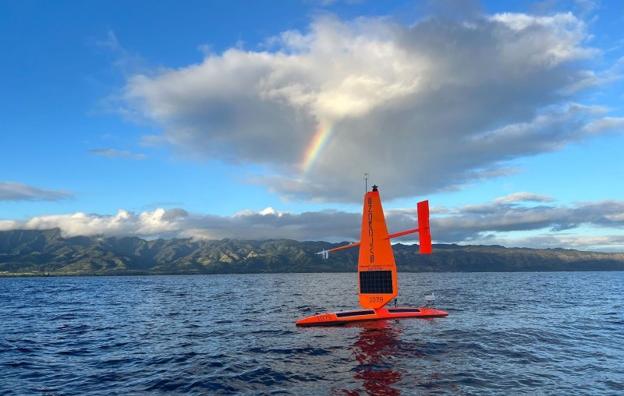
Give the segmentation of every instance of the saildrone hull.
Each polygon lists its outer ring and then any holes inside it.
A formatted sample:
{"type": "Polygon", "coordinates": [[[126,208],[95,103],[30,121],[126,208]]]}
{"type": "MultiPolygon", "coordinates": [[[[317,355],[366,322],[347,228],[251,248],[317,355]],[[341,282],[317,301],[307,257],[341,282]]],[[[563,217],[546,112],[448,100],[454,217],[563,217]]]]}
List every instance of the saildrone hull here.
{"type": "Polygon", "coordinates": [[[446,311],[425,307],[411,308],[413,307],[398,307],[396,308],[384,308],[373,310],[364,309],[360,310],[318,314],[301,319],[296,322],[296,326],[302,326],[306,327],[313,326],[333,326],[344,325],[352,322],[382,320],[390,320],[412,318],[431,318],[444,317],[448,315],[446,311]]]}

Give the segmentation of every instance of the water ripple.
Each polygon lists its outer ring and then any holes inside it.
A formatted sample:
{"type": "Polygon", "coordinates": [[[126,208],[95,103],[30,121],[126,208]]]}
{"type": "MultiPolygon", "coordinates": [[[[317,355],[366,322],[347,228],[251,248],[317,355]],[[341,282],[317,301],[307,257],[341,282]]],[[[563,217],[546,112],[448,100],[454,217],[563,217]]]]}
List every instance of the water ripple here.
{"type": "Polygon", "coordinates": [[[444,319],[362,323],[336,328],[295,328],[294,319],[320,311],[350,309],[357,305],[354,274],[311,274],[247,275],[0,279],[0,394],[116,395],[153,393],[224,394],[362,395],[437,394],[623,394],[624,384],[624,273],[401,274],[401,304],[417,304],[425,294],[435,290],[439,306],[449,310],[450,316],[444,319]]]}

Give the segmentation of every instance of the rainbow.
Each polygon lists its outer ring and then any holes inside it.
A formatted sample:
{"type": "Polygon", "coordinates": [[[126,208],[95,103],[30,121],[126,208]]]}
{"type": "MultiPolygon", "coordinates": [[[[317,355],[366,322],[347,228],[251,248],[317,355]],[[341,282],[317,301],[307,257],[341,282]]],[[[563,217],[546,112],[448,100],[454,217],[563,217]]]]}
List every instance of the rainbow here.
{"type": "Polygon", "coordinates": [[[306,148],[301,164],[301,170],[305,173],[311,168],[323,149],[329,141],[333,132],[333,125],[329,123],[320,122],[312,138],[306,148]]]}

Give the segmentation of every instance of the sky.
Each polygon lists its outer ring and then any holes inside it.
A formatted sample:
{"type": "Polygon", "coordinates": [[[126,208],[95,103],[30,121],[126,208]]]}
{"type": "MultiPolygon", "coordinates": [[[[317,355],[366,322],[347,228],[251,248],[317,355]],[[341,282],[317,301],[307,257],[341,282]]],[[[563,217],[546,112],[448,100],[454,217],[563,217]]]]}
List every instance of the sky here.
{"type": "Polygon", "coordinates": [[[60,228],[65,235],[266,239],[271,238],[340,241],[357,239],[365,174],[380,187],[390,231],[416,227],[415,202],[430,199],[433,242],[612,251],[624,251],[624,37],[624,5],[619,1],[316,1],[88,1],[0,1],[0,230],[60,228]]]}

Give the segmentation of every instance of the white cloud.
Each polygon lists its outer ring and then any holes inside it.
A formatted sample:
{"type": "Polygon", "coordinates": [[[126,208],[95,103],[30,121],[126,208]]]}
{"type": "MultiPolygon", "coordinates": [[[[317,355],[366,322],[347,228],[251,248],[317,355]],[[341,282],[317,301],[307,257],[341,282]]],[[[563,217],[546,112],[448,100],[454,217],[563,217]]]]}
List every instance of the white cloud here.
{"type": "Polygon", "coordinates": [[[15,182],[0,182],[0,201],[55,201],[69,198],[73,195],[65,191],[44,189],[15,182]]]}
{"type": "Polygon", "coordinates": [[[282,213],[277,211],[273,208],[272,207],[268,207],[259,212],[260,215],[274,215],[278,216],[278,217],[282,215],[282,213]]]}
{"type": "Polygon", "coordinates": [[[551,197],[543,195],[527,192],[518,192],[510,194],[495,199],[495,203],[504,203],[527,202],[550,202],[554,200],[551,197]]]}
{"type": "Polygon", "coordinates": [[[147,211],[137,214],[121,209],[114,215],[107,215],[89,214],[81,212],[69,214],[37,216],[23,222],[14,222],[13,227],[18,228],[44,230],[42,229],[60,228],[64,236],[74,236],[83,235],[87,236],[98,235],[116,236],[125,235],[152,236],[176,236],[183,225],[180,221],[187,217],[187,213],[180,209],[167,210],[159,208],[152,211],[147,211]]]}
{"type": "Polygon", "coordinates": [[[140,160],[147,158],[145,154],[139,153],[135,153],[130,151],[111,148],[97,148],[93,149],[90,149],[89,152],[94,155],[103,157],[112,158],[122,158],[140,160]]]}
{"type": "Polygon", "coordinates": [[[586,130],[591,133],[600,133],[606,131],[611,131],[624,132],[624,117],[604,117],[604,118],[597,120],[591,122],[585,126],[586,130]]]}
{"type": "MultiPolygon", "coordinates": [[[[270,207],[258,212],[247,210],[228,216],[193,214],[181,209],[158,209],[136,213],[120,210],[114,215],[104,215],[80,213],[57,215],[38,216],[24,221],[0,220],[0,230],[13,229],[47,229],[59,227],[65,236],[88,235],[159,237],[188,237],[210,239],[265,239],[286,238],[300,240],[327,240],[332,241],[355,240],[359,237],[360,214],[333,210],[297,213],[281,212],[270,207]]],[[[511,246],[524,246],[553,247],[590,247],[619,249],[624,250],[621,236],[604,234],[624,230],[624,201],[606,201],[582,203],[569,206],[554,204],[550,198],[526,192],[512,194],[483,204],[452,208],[438,211],[432,208],[431,230],[435,241],[451,243],[496,243],[511,246]],[[585,235],[582,226],[603,230],[599,235],[585,235]],[[532,232],[531,236],[526,237],[526,232],[532,232]]],[[[416,227],[417,221],[414,209],[393,209],[386,212],[390,232],[416,227]]],[[[401,241],[410,241],[409,236],[401,241]]]]}
{"type": "Polygon", "coordinates": [[[0,231],[3,231],[17,229],[21,227],[23,227],[23,225],[17,221],[9,220],[0,220],[0,231]]]}
{"type": "Polygon", "coordinates": [[[108,30],[106,36],[102,38],[94,40],[93,43],[95,46],[108,51],[113,58],[113,65],[121,72],[125,75],[130,75],[138,72],[147,70],[147,65],[142,57],[129,51],[121,45],[116,33],[112,30],[108,30]]]}
{"type": "Polygon", "coordinates": [[[506,56],[521,57],[529,54],[532,58],[529,62],[535,65],[555,66],[568,61],[587,58],[598,53],[595,49],[583,47],[582,43],[588,38],[585,25],[570,12],[557,14],[550,16],[535,16],[517,13],[503,13],[492,16],[491,20],[500,22],[519,34],[514,42],[508,44],[506,50],[510,52],[506,56]],[[533,52],[539,46],[543,51],[533,52]]]}
{"type": "Polygon", "coordinates": [[[474,15],[452,19],[432,17],[407,26],[382,18],[360,18],[349,22],[326,16],[315,20],[307,32],[289,31],[268,41],[270,50],[254,51],[233,47],[220,54],[208,54],[201,63],[149,74],[137,74],[129,78],[123,94],[128,108],[163,127],[162,142],[192,155],[233,162],[267,165],[273,174],[249,177],[285,196],[338,201],[360,200],[360,176],[366,171],[389,192],[388,199],[459,187],[466,182],[507,174],[510,159],[551,151],[605,130],[604,109],[574,104],[573,91],[595,84],[597,73],[582,66],[599,52],[585,44],[590,36],[584,21],[569,13],[541,16],[505,13],[487,16],[474,15]],[[309,169],[301,169],[304,163],[310,163],[309,169]],[[320,149],[315,151],[315,136],[320,149]]]}

